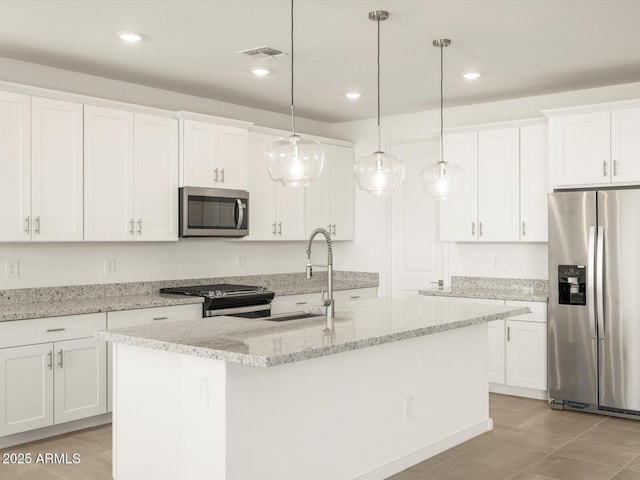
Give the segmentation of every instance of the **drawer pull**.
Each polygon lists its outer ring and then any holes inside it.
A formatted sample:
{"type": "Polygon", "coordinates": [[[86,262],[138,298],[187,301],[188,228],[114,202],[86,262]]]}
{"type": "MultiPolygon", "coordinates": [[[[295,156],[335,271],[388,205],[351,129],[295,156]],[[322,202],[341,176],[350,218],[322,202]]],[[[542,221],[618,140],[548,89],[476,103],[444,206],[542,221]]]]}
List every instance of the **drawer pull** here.
{"type": "Polygon", "coordinates": [[[64,328],[54,328],[52,329],[47,329],[48,334],[50,332],[56,332],[63,331],[66,329],[64,328]]]}
{"type": "Polygon", "coordinates": [[[60,360],[58,365],[59,365],[60,368],[63,368],[63,351],[62,348],[59,352],[59,356],[60,360]]]}
{"type": "Polygon", "coordinates": [[[162,317],[155,317],[154,316],[153,321],[166,320],[169,318],[166,316],[162,317]]]}
{"type": "Polygon", "coordinates": [[[353,300],[353,299],[357,299],[361,298],[360,295],[357,295],[349,297],[353,300]]]}
{"type": "Polygon", "coordinates": [[[296,302],[296,305],[305,305],[309,302],[306,301],[302,301],[304,302],[296,302]]]}

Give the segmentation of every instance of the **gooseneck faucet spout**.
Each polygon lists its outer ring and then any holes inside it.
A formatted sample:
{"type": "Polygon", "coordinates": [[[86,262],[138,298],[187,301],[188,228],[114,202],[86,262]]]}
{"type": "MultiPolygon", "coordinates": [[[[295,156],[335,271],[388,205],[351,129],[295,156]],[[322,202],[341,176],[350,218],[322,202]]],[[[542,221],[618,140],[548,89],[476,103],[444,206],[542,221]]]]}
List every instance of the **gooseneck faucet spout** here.
{"type": "Polygon", "coordinates": [[[311,262],[311,249],[313,240],[317,234],[321,234],[324,236],[327,244],[327,256],[328,254],[326,269],[327,267],[327,292],[328,298],[324,300],[324,305],[326,308],[326,328],[329,330],[333,330],[334,326],[334,310],[333,287],[333,260],[332,243],[330,233],[326,230],[322,228],[316,228],[310,235],[307,247],[307,254],[306,277],[308,279],[312,278],[313,272],[311,262]]]}

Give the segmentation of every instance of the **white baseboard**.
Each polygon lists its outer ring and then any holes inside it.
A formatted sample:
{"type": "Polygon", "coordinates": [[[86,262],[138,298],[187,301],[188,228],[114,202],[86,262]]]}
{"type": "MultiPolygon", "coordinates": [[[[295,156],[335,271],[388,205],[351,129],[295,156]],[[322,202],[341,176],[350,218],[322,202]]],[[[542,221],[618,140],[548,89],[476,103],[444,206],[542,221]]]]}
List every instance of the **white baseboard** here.
{"type": "Polygon", "coordinates": [[[412,453],[408,455],[358,477],[354,480],[383,480],[425,460],[453,447],[491,430],[492,428],[492,422],[490,418],[486,421],[480,423],[412,453]]]}
{"type": "Polygon", "coordinates": [[[0,438],[0,449],[6,448],[39,440],[75,431],[98,426],[108,424],[112,422],[112,414],[108,413],[101,415],[95,416],[88,418],[60,424],[20,433],[10,435],[0,438]]]}
{"type": "Polygon", "coordinates": [[[489,383],[489,391],[493,393],[497,393],[501,394],[517,396],[535,399],[544,400],[548,400],[548,392],[545,390],[541,390],[518,387],[503,385],[504,384],[489,383]]]}

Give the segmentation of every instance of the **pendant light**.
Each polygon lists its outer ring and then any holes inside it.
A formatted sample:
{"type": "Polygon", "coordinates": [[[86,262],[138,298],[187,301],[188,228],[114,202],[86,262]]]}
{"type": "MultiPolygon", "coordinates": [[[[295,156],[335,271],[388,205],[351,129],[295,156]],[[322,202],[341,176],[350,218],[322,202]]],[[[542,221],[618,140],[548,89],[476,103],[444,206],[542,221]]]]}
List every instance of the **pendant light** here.
{"type": "Polygon", "coordinates": [[[377,22],[378,47],[377,52],[377,113],[378,135],[378,151],[360,157],[354,165],[354,172],[356,180],[360,189],[365,190],[370,194],[381,195],[389,194],[394,189],[403,182],[404,174],[404,165],[401,159],[381,151],[380,132],[380,22],[388,19],[389,15],[388,11],[371,11],[368,15],[369,19],[377,22]]]}
{"type": "Polygon", "coordinates": [[[291,101],[292,135],[287,139],[281,138],[268,145],[265,154],[269,173],[273,181],[279,182],[287,186],[305,186],[320,176],[324,162],[324,153],[320,142],[303,138],[295,132],[294,91],[294,9],[293,0],[291,0],[291,101]]]}
{"type": "Polygon", "coordinates": [[[444,159],[443,146],[443,49],[451,44],[451,40],[447,39],[437,39],[433,41],[433,46],[440,48],[440,160],[436,163],[432,164],[421,172],[421,179],[423,188],[426,194],[430,195],[438,199],[445,199],[450,196],[459,194],[462,189],[464,181],[464,173],[462,169],[459,165],[446,162],[444,159]]]}

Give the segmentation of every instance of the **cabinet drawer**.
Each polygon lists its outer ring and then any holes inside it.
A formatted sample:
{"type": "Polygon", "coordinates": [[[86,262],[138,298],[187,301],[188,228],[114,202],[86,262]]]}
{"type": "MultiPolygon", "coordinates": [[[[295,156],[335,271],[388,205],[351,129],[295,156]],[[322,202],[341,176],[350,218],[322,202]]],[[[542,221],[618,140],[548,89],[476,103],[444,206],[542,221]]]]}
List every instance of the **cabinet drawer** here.
{"type": "Polygon", "coordinates": [[[109,329],[146,325],[158,322],[172,322],[176,321],[202,319],[202,303],[195,304],[148,308],[121,311],[109,312],[107,316],[107,324],[109,329]]]}
{"type": "Polygon", "coordinates": [[[278,314],[304,310],[306,308],[322,306],[322,295],[320,291],[316,293],[276,296],[271,303],[271,314],[278,314]]]}
{"type": "Polygon", "coordinates": [[[347,300],[356,300],[368,298],[377,298],[377,287],[368,287],[368,288],[364,288],[344,290],[334,291],[334,299],[342,301],[347,300]]]}
{"type": "Polygon", "coordinates": [[[543,302],[536,302],[514,301],[507,301],[506,304],[508,306],[525,306],[530,308],[531,312],[532,313],[511,317],[508,318],[517,320],[533,322],[546,323],[547,321],[547,304],[543,302]]]}
{"type": "Polygon", "coordinates": [[[93,337],[96,330],[104,330],[106,326],[106,313],[85,314],[2,322],[0,324],[0,348],[16,346],[52,342],[77,338],[93,337]]]}

